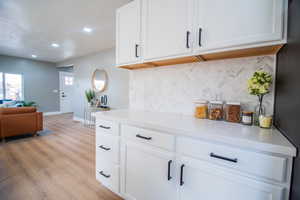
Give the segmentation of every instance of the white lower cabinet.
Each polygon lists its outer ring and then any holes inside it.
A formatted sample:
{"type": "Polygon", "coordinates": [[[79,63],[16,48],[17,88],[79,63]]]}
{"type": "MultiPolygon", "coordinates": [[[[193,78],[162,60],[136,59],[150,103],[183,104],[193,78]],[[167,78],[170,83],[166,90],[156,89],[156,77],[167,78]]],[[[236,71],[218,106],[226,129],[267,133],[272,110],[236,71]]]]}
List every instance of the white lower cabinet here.
{"type": "Polygon", "coordinates": [[[287,200],[289,195],[292,160],[291,158],[283,155],[258,152],[254,152],[246,148],[245,149],[212,142],[204,140],[185,137],[162,132],[155,130],[146,129],[129,125],[122,125],[108,121],[104,121],[98,120],[97,123],[106,128],[97,129],[96,134],[96,179],[117,194],[128,200],[249,200],[287,200]]]}
{"type": "Polygon", "coordinates": [[[124,197],[129,200],[177,200],[176,186],[175,167],[174,154],[166,151],[156,149],[152,147],[148,147],[143,144],[137,144],[130,142],[125,142],[125,144],[122,144],[121,167],[121,192],[124,197]]]}
{"type": "Polygon", "coordinates": [[[116,193],[119,193],[119,166],[106,161],[105,159],[101,159],[99,156],[96,160],[96,179],[111,190],[116,193]]]}
{"type": "Polygon", "coordinates": [[[208,200],[282,200],[283,196],[284,188],[261,182],[251,179],[232,174],[225,171],[222,167],[218,167],[207,162],[193,159],[187,157],[183,157],[179,159],[180,169],[180,182],[182,182],[179,192],[179,200],[197,200],[201,199],[208,200]]]}
{"type": "Polygon", "coordinates": [[[212,200],[282,200],[284,196],[284,188],[279,186],[266,183],[228,172],[224,167],[217,166],[208,162],[186,157],[179,157],[177,161],[172,153],[159,150],[149,147],[143,145],[127,142],[122,146],[121,177],[121,192],[127,200],[200,200],[198,199],[212,200]]]}

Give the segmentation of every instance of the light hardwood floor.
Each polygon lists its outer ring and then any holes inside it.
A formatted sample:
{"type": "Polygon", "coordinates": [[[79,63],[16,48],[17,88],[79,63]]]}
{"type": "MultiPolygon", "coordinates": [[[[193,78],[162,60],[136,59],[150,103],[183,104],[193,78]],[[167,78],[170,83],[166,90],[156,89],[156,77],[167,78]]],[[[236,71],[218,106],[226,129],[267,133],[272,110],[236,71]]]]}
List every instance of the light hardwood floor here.
{"type": "Polygon", "coordinates": [[[54,132],[45,136],[32,137],[9,142],[0,145],[0,200],[84,200],[122,200],[120,198],[102,186],[95,180],[95,130],[86,128],[80,123],[73,122],[71,114],[45,117],[44,127],[54,132]]]}

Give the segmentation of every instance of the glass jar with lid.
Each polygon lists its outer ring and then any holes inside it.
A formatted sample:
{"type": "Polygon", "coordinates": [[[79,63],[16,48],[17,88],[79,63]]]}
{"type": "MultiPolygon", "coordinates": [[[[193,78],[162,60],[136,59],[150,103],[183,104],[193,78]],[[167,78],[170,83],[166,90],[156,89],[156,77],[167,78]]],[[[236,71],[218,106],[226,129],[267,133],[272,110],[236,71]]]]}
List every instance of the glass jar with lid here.
{"type": "Polygon", "coordinates": [[[209,104],[209,119],[212,120],[222,120],[223,118],[223,102],[221,101],[210,101],[209,104]]]}
{"type": "Polygon", "coordinates": [[[242,121],[241,119],[242,124],[251,126],[252,124],[253,126],[253,112],[249,111],[243,111],[242,114],[242,121]]]}
{"type": "Polygon", "coordinates": [[[235,123],[239,123],[240,122],[241,108],[241,103],[239,102],[227,102],[225,106],[225,117],[226,121],[235,123]]]}
{"type": "Polygon", "coordinates": [[[196,100],[195,103],[195,111],[194,115],[196,118],[203,119],[207,119],[208,117],[208,101],[204,100],[196,100]]]}

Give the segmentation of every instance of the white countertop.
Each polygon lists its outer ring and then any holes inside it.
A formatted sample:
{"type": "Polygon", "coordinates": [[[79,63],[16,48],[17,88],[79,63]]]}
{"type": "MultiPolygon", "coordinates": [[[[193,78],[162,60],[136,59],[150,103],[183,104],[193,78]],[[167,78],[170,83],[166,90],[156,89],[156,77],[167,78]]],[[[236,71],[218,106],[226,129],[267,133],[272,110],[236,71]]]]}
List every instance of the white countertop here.
{"type": "Polygon", "coordinates": [[[217,121],[197,119],[192,116],[188,116],[184,115],[167,113],[154,112],[127,110],[114,110],[112,111],[100,112],[95,115],[101,119],[115,121],[121,123],[164,132],[171,134],[191,137],[199,139],[204,139],[223,143],[235,146],[271,153],[276,153],[296,157],[296,149],[277,129],[264,129],[254,126],[249,126],[221,121],[217,121]]]}

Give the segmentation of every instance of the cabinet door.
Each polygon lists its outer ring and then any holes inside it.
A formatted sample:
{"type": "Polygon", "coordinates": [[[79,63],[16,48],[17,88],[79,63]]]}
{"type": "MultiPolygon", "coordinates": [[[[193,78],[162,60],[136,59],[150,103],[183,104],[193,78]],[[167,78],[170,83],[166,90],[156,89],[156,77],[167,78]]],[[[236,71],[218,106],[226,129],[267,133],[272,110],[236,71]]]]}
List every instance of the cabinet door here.
{"type": "Polygon", "coordinates": [[[177,200],[175,169],[175,162],[173,154],[165,151],[150,147],[145,147],[145,145],[139,145],[131,142],[127,142],[122,144],[121,164],[122,165],[121,176],[121,193],[126,199],[135,200],[177,200]]]}
{"type": "Polygon", "coordinates": [[[191,36],[192,28],[192,0],[145,0],[143,12],[143,36],[145,48],[144,51],[144,58],[148,60],[155,59],[180,56],[191,52],[192,46],[192,34],[191,36]]]}
{"type": "Polygon", "coordinates": [[[116,61],[117,65],[127,64],[136,62],[140,59],[140,55],[139,48],[140,50],[141,27],[141,4],[140,0],[135,0],[130,3],[118,9],[116,15],[116,61]]]}
{"type": "Polygon", "coordinates": [[[222,48],[226,49],[243,45],[257,44],[263,42],[269,42],[283,39],[283,17],[285,0],[252,0],[248,1],[234,0],[196,0],[196,20],[194,30],[196,36],[195,41],[196,39],[195,51],[201,51],[214,50],[222,48]]]}
{"type": "Polygon", "coordinates": [[[236,175],[229,173],[225,171],[220,167],[215,166],[206,162],[195,160],[191,158],[184,157],[180,160],[182,171],[182,179],[183,183],[180,188],[180,200],[199,200],[199,196],[201,199],[218,200],[282,200],[284,188],[272,185],[236,175]],[[185,165],[182,167],[183,163],[185,165]]]}

